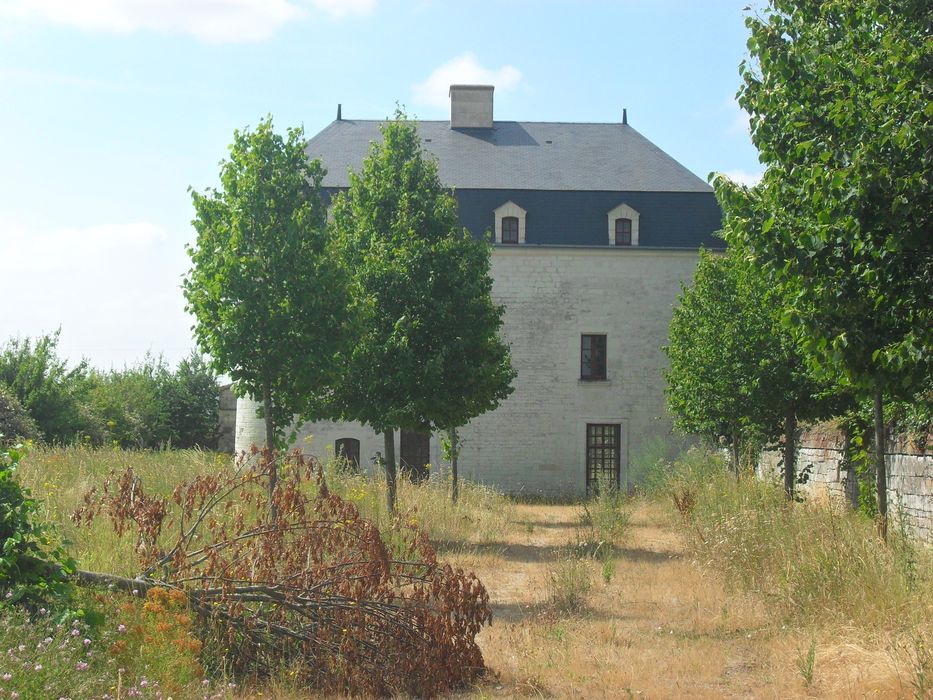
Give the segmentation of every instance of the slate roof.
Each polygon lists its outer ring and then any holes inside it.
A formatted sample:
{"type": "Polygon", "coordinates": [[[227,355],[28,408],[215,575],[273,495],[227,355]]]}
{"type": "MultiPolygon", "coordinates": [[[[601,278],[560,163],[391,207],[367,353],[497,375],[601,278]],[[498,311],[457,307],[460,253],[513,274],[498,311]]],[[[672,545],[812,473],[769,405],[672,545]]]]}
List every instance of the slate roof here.
{"type": "MultiPolygon", "coordinates": [[[[568,123],[495,121],[492,129],[451,129],[448,121],[417,121],[417,126],[426,150],[438,158],[440,182],[457,189],[497,189],[518,190],[712,193],[711,187],[661,150],[629,125],[618,123],[568,123]]],[[[383,120],[336,120],[308,141],[307,152],[311,158],[320,158],[329,171],[322,184],[329,188],[349,187],[348,166],[358,171],[369,150],[370,143],[381,139],[379,128],[383,120]]]]}

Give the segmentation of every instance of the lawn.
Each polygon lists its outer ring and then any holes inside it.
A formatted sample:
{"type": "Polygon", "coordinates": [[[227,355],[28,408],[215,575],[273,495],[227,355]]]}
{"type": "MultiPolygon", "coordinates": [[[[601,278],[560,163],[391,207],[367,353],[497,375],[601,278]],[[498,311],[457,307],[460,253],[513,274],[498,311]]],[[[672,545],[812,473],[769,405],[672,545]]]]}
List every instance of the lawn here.
{"type": "MultiPolygon", "coordinates": [[[[871,536],[871,524],[852,516],[769,500],[768,485],[735,485],[690,473],[668,488],[693,489],[696,507],[684,518],[675,509],[668,489],[624,502],[608,526],[591,503],[589,525],[585,525],[583,504],[516,503],[487,489],[467,484],[457,508],[448,503],[444,484],[402,485],[399,501],[429,534],[446,561],[476,573],[489,591],[494,617],[478,638],[489,672],[475,687],[464,689],[460,697],[928,697],[933,679],[933,662],[927,640],[933,637],[933,593],[928,552],[920,548],[898,555],[871,536]],[[859,588],[881,576],[893,590],[891,605],[845,599],[841,612],[818,596],[844,595],[813,580],[807,559],[825,555],[803,547],[802,533],[819,533],[824,520],[844,539],[839,549],[859,542],[858,556],[871,564],[833,571],[834,586],[859,588]],[[742,573],[742,561],[770,577],[767,581],[742,573]],[[804,523],[785,544],[789,524],[804,523]]],[[[35,450],[23,464],[21,478],[43,502],[84,568],[132,574],[132,543],[117,539],[103,520],[90,529],[74,527],[68,516],[91,486],[101,483],[107,473],[131,464],[146,486],[167,494],[178,480],[229,467],[229,459],[200,452],[139,453],[71,448],[35,450]]],[[[158,697],[151,685],[153,677],[170,678],[182,667],[191,679],[174,690],[173,698],[205,696],[194,653],[178,655],[191,638],[186,625],[176,624],[164,632],[180,642],[160,653],[153,634],[143,657],[98,664],[113,697],[131,687],[143,697],[158,697]],[[138,686],[144,676],[150,687],[138,686]]],[[[213,697],[305,698],[308,694],[290,684],[286,668],[274,678],[253,684],[215,676],[208,683],[213,697]]],[[[333,475],[331,486],[378,522],[385,522],[382,486],[360,477],[333,475]]],[[[105,631],[142,603],[114,594],[97,594],[108,614],[105,631]]],[[[6,620],[7,637],[24,629],[6,620]]],[[[140,627],[139,648],[146,650],[146,631],[140,627]]],[[[113,649],[112,630],[100,636],[113,649]]]]}

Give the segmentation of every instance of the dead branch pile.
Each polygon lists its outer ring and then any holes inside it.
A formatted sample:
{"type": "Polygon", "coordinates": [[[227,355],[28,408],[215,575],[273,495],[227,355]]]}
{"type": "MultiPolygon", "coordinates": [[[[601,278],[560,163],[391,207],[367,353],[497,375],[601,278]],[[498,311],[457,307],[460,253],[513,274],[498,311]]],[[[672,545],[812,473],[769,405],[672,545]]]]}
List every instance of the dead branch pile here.
{"type": "Polygon", "coordinates": [[[135,534],[142,569],[134,579],[83,573],[82,581],[115,583],[123,588],[162,586],[183,591],[200,618],[204,644],[228,670],[241,675],[261,675],[284,663],[308,686],[332,692],[385,695],[403,691],[420,697],[440,694],[475,680],[485,668],[474,636],[492,619],[486,590],[475,576],[440,563],[425,533],[403,515],[385,537],[350,504],[329,491],[318,465],[296,452],[284,458],[265,451],[241,458],[234,472],[205,476],[178,486],[170,500],[148,495],[131,469],[112,478],[101,490],[89,493],[74,519],[85,523],[104,513],[120,535],[135,534]],[[274,469],[279,478],[270,502],[268,484],[274,469]],[[268,516],[274,504],[275,520],[268,516]]]}

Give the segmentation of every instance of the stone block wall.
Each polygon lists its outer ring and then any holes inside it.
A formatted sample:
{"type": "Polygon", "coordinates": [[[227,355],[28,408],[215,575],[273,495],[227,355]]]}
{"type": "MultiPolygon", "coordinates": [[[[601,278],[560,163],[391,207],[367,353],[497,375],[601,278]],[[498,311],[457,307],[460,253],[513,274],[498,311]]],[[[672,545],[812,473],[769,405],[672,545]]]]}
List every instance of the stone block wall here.
{"type": "MultiPolygon", "coordinates": [[[[660,347],[667,342],[669,321],[682,282],[690,282],[697,260],[696,251],[625,248],[570,248],[526,246],[497,246],[492,257],[493,295],[506,308],[502,334],[511,347],[513,364],[518,374],[514,393],[497,409],[477,418],[462,430],[461,476],[514,493],[578,495],[585,491],[586,425],[592,423],[621,424],[621,481],[626,482],[629,464],[645,449],[672,438],[663,395],[666,358],[660,347]],[[607,335],[607,381],[580,381],[581,334],[607,335]]],[[[323,422],[303,426],[297,445],[309,453],[327,457],[338,438],[360,439],[360,459],[365,467],[376,452],[383,452],[383,437],[360,425],[323,422]]],[[[239,399],[236,441],[238,451],[262,440],[262,427],[251,401],[239,399]]],[[[448,466],[442,459],[439,436],[431,439],[432,472],[443,477],[448,466]]]]}
{"type": "MultiPolygon", "coordinates": [[[[933,543],[933,452],[920,450],[903,436],[896,436],[888,442],[885,458],[888,475],[888,502],[892,515],[902,514],[909,529],[921,540],[933,543]]],[[[834,499],[844,499],[852,503],[857,500],[857,487],[846,468],[846,442],[842,432],[828,425],[821,425],[808,430],[802,435],[798,455],[798,470],[810,467],[809,481],[800,489],[806,494],[825,494],[834,499]]],[[[780,469],[781,455],[776,451],[764,451],[758,464],[759,475],[766,478],[776,477],[780,469]]]]}

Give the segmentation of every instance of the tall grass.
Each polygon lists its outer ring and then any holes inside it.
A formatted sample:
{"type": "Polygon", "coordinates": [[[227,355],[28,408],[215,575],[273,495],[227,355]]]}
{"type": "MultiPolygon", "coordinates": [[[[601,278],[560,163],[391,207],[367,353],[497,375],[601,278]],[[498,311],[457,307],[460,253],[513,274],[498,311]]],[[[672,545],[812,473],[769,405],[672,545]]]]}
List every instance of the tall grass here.
{"type": "MultiPolygon", "coordinates": [[[[486,544],[500,541],[512,518],[515,505],[509,498],[489,487],[467,481],[461,480],[458,501],[455,505],[451,499],[450,483],[444,479],[432,479],[416,484],[400,475],[397,485],[397,510],[424,530],[435,544],[445,549],[451,546],[486,544]]],[[[339,460],[331,460],[325,466],[326,481],[331,489],[357,506],[363,515],[371,520],[384,532],[392,520],[386,508],[386,485],[384,476],[378,473],[374,478],[341,470],[339,460]]]]}
{"type": "Polygon", "coordinates": [[[855,625],[871,631],[921,629],[933,632],[933,556],[897,532],[889,545],[880,540],[873,522],[830,501],[787,502],[779,485],[750,478],[736,479],[717,455],[695,450],[671,465],[667,490],[677,500],[689,544],[698,559],[710,562],[723,572],[728,581],[763,596],[778,615],[806,623],[855,625]]]}
{"type": "Polygon", "coordinates": [[[65,540],[68,551],[79,563],[82,568],[126,575],[135,573],[137,561],[132,537],[118,538],[105,518],[98,518],[89,526],[76,526],[70,518],[91,488],[100,488],[112,472],[120,473],[131,466],[148,492],[169,496],[179,482],[192,479],[198,475],[231,468],[232,460],[229,456],[198,450],[152,451],[130,451],[117,448],[97,448],[82,446],[65,447],[33,447],[21,464],[19,479],[43,505],[43,514],[65,540]]]}
{"type": "MultiPolygon", "coordinates": [[[[135,573],[137,561],[132,537],[118,538],[105,518],[98,518],[89,526],[76,527],[71,520],[72,514],[92,488],[100,488],[111,472],[120,473],[131,466],[147,492],[169,496],[177,484],[200,475],[234,468],[231,456],[197,450],[141,451],[75,446],[60,448],[35,447],[26,456],[19,475],[23,483],[43,504],[43,513],[66,541],[68,550],[82,568],[126,575],[135,573]]],[[[509,521],[513,507],[508,498],[484,486],[462,481],[458,504],[451,503],[449,485],[440,480],[416,484],[400,477],[398,488],[399,511],[426,531],[433,541],[445,547],[451,544],[482,544],[499,540],[509,521]]],[[[348,473],[334,460],[324,465],[329,488],[352,502],[383,531],[388,531],[392,519],[386,511],[385,480],[348,473]]]]}

